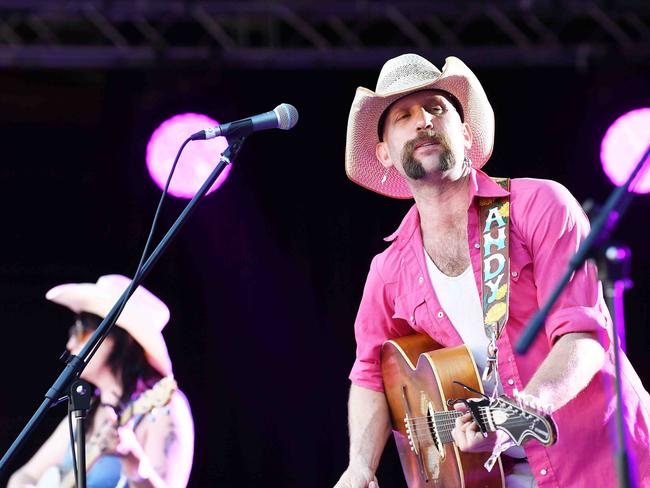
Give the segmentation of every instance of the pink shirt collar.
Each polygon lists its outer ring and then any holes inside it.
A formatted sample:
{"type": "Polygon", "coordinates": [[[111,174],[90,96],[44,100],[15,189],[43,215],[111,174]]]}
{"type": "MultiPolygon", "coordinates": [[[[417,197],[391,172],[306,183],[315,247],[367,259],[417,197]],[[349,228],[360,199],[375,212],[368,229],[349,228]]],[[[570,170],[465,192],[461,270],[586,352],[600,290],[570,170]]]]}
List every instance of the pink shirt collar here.
{"type": "MultiPolygon", "coordinates": [[[[509,195],[509,192],[502,188],[499,184],[495,182],[486,174],[480,170],[472,168],[470,173],[469,196],[468,200],[470,205],[476,197],[499,197],[509,195]]],[[[415,203],[405,216],[397,229],[390,235],[384,238],[384,241],[390,242],[397,240],[397,246],[401,249],[410,239],[416,229],[420,227],[419,214],[415,203]]]]}

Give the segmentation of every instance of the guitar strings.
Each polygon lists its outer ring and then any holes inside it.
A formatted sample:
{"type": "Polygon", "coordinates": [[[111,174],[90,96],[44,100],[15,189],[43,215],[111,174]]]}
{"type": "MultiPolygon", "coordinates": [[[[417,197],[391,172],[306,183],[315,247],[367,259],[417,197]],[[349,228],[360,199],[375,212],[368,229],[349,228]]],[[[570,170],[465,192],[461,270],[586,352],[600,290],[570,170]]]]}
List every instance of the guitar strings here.
{"type": "MultiPolygon", "coordinates": [[[[451,426],[455,426],[455,418],[439,419],[433,419],[425,417],[412,417],[408,422],[409,426],[414,429],[422,427],[426,427],[430,428],[435,427],[439,429],[451,426]]],[[[512,419],[508,421],[510,425],[526,424],[530,421],[526,419],[512,419]]],[[[488,422],[487,414],[482,413],[478,416],[482,422],[488,422]]],[[[455,417],[459,419],[459,416],[455,417]]]]}
{"type": "MultiPolygon", "coordinates": [[[[433,423],[439,425],[447,423],[455,423],[456,419],[462,417],[457,415],[457,417],[437,419],[433,420],[434,419],[429,419],[425,417],[411,418],[409,420],[410,425],[421,425],[433,423]]],[[[487,414],[479,413],[479,418],[484,421],[488,420],[487,414]]]]}
{"type": "MultiPolygon", "coordinates": [[[[434,427],[434,423],[430,421],[428,422],[410,423],[411,429],[416,431],[423,428],[430,429],[435,427],[437,431],[438,430],[452,430],[455,426],[455,421],[436,422],[434,427]]],[[[481,417],[481,421],[484,423],[487,423],[487,419],[485,417],[481,417]]]]}
{"type": "MultiPolygon", "coordinates": [[[[436,422],[454,420],[464,415],[469,412],[463,412],[455,411],[453,412],[437,412],[433,415],[436,419],[436,422]]],[[[430,422],[431,420],[431,416],[414,416],[409,418],[409,421],[412,421],[413,423],[417,423],[421,421],[430,422]]],[[[484,419],[487,414],[484,410],[479,411],[480,416],[484,419]]]]}
{"type": "MultiPolygon", "coordinates": [[[[454,422],[458,418],[462,417],[464,414],[449,416],[436,416],[435,418],[435,422],[450,422],[448,421],[454,422]]],[[[434,419],[432,419],[428,416],[420,416],[416,417],[410,417],[409,420],[410,422],[415,423],[429,422],[434,421],[434,419]]],[[[485,419],[489,414],[484,412],[479,412],[479,417],[485,419]]]]}
{"type": "MultiPolygon", "coordinates": [[[[469,412],[452,411],[447,412],[435,412],[433,417],[437,423],[451,422],[455,422],[455,419],[460,417],[464,415],[469,412]]],[[[414,416],[409,418],[409,421],[414,425],[431,422],[432,420],[431,415],[425,416],[414,416]]],[[[478,409],[481,420],[486,420],[486,415],[489,415],[489,411],[486,407],[482,407],[478,409]]]]}
{"type": "MultiPolygon", "coordinates": [[[[432,421],[409,422],[409,426],[413,428],[426,427],[434,427],[439,428],[449,426],[455,426],[455,421],[448,420],[446,421],[436,421],[435,423],[432,421]]],[[[531,422],[526,419],[512,419],[508,420],[508,424],[512,425],[516,425],[527,424],[531,422]]],[[[484,415],[479,418],[484,422],[488,422],[488,420],[484,415]]]]}
{"type": "MultiPolygon", "coordinates": [[[[413,426],[433,425],[434,424],[438,426],[443,425],[451,424],[455,424],[456,420],[455,418],[441,419],[437,419],[435,420],[421,417],[416,420],[412,418],[408,420],[408,423],[413,426]]],[[[511,422],[521,421],[525,423],[529,423],[531,419],[514,418],[516,419],[509,419],[510,423],[511,422]]],[[[480,414],[479,417],[484,422],[489,420],[489,417],[485,414],[480,414]]]]}
{"type": "MultiPolygon", "coordinates": [[[[428,439],[433,438],[433,434],[429,431],[425,432],[420,432],[414,431],[416,432],[412,432],[410,438],[415,440],[428,439]]],[[[447,429],[437,429],[439,438],[450,433],[454,426],[447,426],[447,429]]],[[[522,420],[510,422],[510,425],[517,426],[524,425],[529,423],[522,419],[522,420]]]]}

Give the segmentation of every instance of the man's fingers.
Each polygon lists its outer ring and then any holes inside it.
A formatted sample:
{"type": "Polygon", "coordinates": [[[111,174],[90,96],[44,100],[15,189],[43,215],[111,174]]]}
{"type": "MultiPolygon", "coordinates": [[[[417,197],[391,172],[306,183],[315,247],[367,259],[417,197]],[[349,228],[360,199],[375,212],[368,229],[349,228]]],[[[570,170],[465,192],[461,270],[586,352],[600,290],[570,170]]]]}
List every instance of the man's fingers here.
{"type": "Polygon", "coordinates": [[[460,428],[454,428],[451,433],[455,444],[462,450],[466,447],[467,443],[467,440],[465,432],[460,428]]]}
{"type": "Polygon", "coordinates": [[[472,421],[472,418],[471,414],[467,413],[455,419],[455,426],[459,428],[461,428],[472,421]]]}

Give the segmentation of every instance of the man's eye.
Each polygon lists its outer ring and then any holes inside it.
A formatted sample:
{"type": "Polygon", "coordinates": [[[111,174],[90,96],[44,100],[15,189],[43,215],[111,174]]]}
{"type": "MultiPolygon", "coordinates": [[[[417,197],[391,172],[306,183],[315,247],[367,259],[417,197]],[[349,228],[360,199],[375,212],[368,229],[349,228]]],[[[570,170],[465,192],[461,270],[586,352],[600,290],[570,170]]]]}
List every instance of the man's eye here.
{"type": "Polygon", "coordinates": [[[443,111],[443,110],[442,106],[438,105],[436,105],[431,107],[431,111],[439,113],[443,111]]]}
{"type": "Polygon", "coordinates": [[[404,119],[408,117],[408,113],[400,113],[402,114],[398,114],[395,119],[397,121],[404,119]]]}

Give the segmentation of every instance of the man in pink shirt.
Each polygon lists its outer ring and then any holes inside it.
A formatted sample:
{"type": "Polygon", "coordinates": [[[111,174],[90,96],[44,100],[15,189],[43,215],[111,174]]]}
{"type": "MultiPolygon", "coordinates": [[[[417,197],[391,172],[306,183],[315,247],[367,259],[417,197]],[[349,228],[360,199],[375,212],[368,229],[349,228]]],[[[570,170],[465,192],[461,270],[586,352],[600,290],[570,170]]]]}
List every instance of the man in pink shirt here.
{"type": "MultiPolygon", "coordinates": [[[[492,154],[495,115],[476,76],[457,58],[449,57],[441,71],[420,56],[408,54],[389,60],[381,70],[375,92],[362,87],[358,89],[349,116],[345,168],[350,179],[361,186],[393,198],[414,198],[415,203],[395,233],[386,239],[392,244],[372,261],[356,321],[357,357],[350,375],[352,383],[349,402],[350,462],[335,488],[379,488],[375,472],[390,431],[390,420],[381,377],[380,352],[385,340],[422,332],[447,348],[465,342],[479,356],[481,339],[487,343],[481,322],[465,323],[472,309],[481,318],[481,255],[477,197],[497,197],[509,194],[480,170],[492,154]],[[459,286],[467,292],[462,298],[443,293],[448,285],[459,286]]],[[[524,444],[523,470],[506,476],[506,486],[575,487],[616,487],[613,441],[615,402],[612,392],[613,354],[611,343],[611,322],[593,263],[586,263],[576,272],[548,318],[543,330],[526,356],[514,355],[513,347],[530,317],[545,301],[590,228],[581,207],[562,185],[548,180],[513,179],[510,188],[510,304],[508,321],[498,341],[498,371],[504,393],[512,397],[515,388],[552,406],[559,434],[557,443],[547,449],[534,441],[524,444]]],[[[650,486],[650,397],[626,357],[622,355],[622,374],[627,440],[639,486],[650,486]]],[[[496,436],[482,437],[468,415],[457,421],[452,437],[463,452],[492,451],[496,436]]]]}

